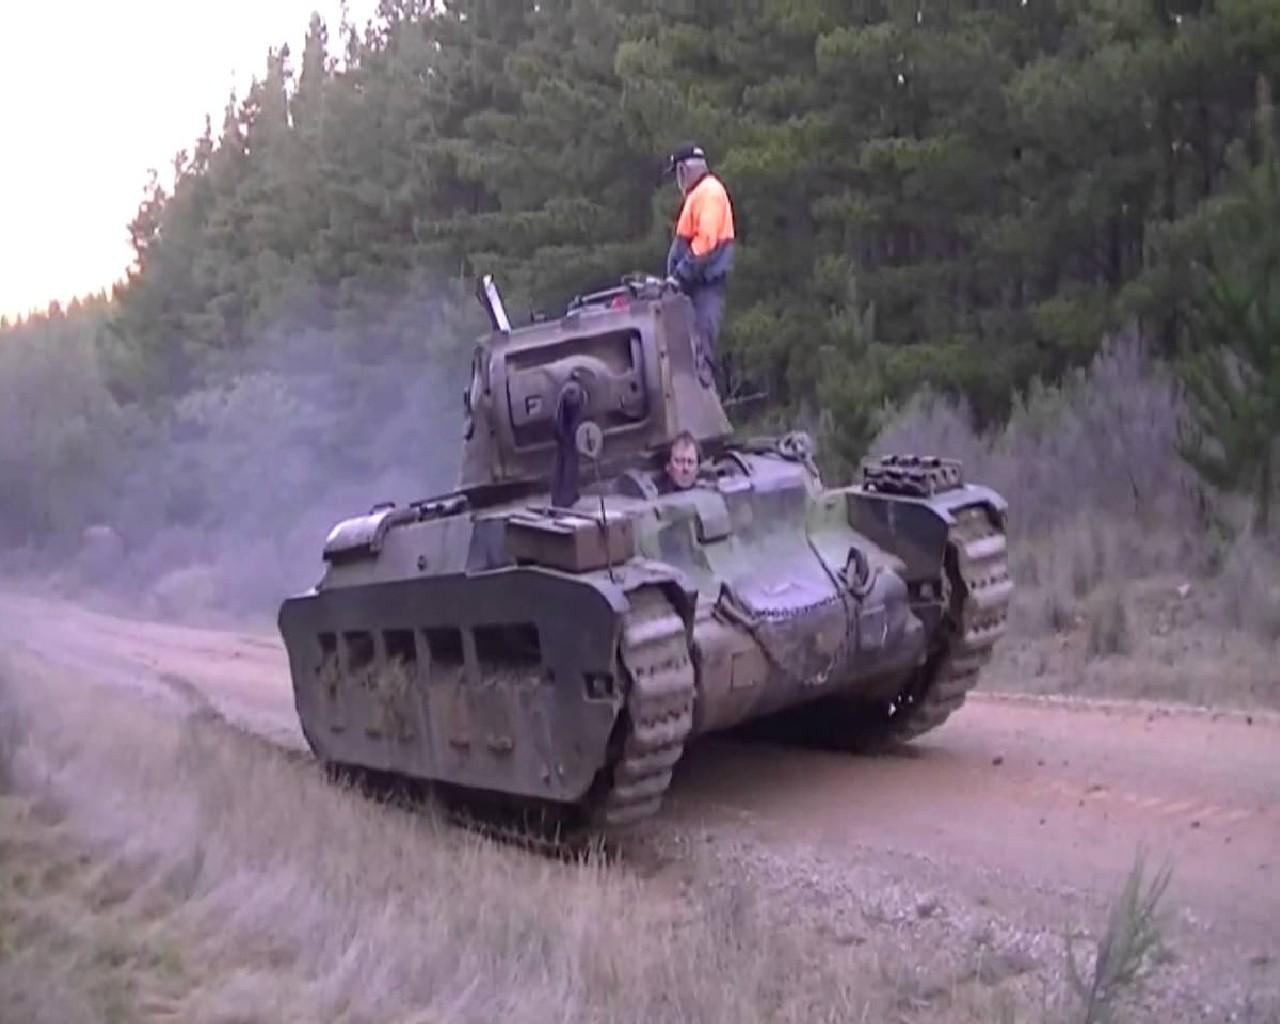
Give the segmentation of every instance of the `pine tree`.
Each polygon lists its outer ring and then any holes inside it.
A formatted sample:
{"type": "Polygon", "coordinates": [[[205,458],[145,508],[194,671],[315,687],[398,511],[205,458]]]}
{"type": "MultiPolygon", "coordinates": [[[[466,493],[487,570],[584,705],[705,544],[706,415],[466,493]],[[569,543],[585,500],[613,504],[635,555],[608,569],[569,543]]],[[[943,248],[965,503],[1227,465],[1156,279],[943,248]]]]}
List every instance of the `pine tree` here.
{"type": "Polygon", "coordinates": [[[215,353],[245,350],[303,294],[318,318],[376,319],[390,297],[439,291],[485,270],[499,275],[513,308],[551,308],[630,269],[660,270],[680,198],[658,174],[662,154],[687,137],[704,142],[736,202],[740,242],[722,345],[751,380],[766,381],[779,419],[830,400],[847,452],[868,432],[867,407],[903,399],[923,383],[964,395],[984,423],[1003,416],[1015,390],[1088,361],[1106,330],[1132,318],[1167,345],[1180,332],[1186,239],[1225,184],[1225,151],[1247,132],[1251,75],[1280,65],[1280,16],[1267,4],[1202,0],[1036,2],[873,0],[384,0],[369,27],[339,26],[332,44],[319,18],[308,29],[295,86],[287,53],[269,53],[262,77],[191,150],[170,190],[148,194],[133,225],[138,260],[113,316],[113,384],[124,397],[186,386],[215,353]],[[856,280],[860,306],[877,310],[871,340],[856,342],[849,287],[856,280]],[[861,382],[842,399],[831,397],[832,379],[861,382]]]}
{"type": "Polygon", "coordinates": [[[1252,166],[1239,157],[1236,189],[1219,204],[1206,255],[1198,268],[1200,285],[1191,314],[1196,345],[1182,360],[1182,374],[1191,403],[1192,419],[1182,449],[1183,455],[1208,482],[1221,489],[1246,491],[1255,499],[1254,530],[1263,534],[1270,528],[1277,441],[1280,436],[1280,241],[1273,228],[1280,220],[1280,155],[1270,97],[1263,85],[1257,112],[1258,159],[1252,166]]]}

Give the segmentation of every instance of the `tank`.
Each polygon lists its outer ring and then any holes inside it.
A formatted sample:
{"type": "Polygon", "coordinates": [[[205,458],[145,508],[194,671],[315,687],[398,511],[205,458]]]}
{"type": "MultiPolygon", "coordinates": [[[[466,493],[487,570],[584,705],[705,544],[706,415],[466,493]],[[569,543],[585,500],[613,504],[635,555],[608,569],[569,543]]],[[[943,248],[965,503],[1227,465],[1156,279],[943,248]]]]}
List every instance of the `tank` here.
{"type": "Polygon", "coordinates": [[[568,833],[621,829],[657,812],[687,745],[702,735],[768,719],[853,749],[904,742],[938,726],[961,706],[1004,630],[1012,588],[1006,560],[1006,502],[989,488],[964,481],[960,464],[942,458],[892,454],[864,460],[857,480],[841,487],[823,484],[806,434],[736,440],[692,328],[691,303],[656,279],[632,276],[614,288],[575,299],[562,316],[513,328],[489,278],[481,291],[494,328],[476,344],[464,405],[460,478],[455,491],[402,506],[383,504],[334,526],[323,546],[323,574],[312,590],[285,600],[278,615],[302,731],[324,763],[432,783],[456,805],[528,812],[568,833]],[[677,490],[662,469],[672,440],[686,430],[699,441],[701,461],[696,485],[677,490]]]}

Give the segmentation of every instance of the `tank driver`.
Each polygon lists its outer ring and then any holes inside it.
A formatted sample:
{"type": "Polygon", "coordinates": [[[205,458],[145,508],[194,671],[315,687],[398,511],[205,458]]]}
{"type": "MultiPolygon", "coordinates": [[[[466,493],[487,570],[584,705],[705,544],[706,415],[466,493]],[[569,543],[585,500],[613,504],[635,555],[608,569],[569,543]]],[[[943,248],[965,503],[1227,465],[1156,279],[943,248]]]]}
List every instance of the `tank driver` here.
{"type": "Polygon", "coordinates": [[[688,490],[696,483],[700,461],[699,445],[693,434],[688,431],[682,431],[672,440],[665,469],[665,477],[662,481],[661,490],[665,492],[688,490]]]}

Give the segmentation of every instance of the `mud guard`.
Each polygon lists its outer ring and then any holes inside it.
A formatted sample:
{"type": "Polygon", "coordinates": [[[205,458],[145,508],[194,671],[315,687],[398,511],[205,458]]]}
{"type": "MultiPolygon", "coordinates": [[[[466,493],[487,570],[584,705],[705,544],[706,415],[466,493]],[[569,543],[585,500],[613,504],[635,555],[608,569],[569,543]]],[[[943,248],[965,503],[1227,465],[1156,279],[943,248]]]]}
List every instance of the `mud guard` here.
{"type": "Polygon", "coordinates": [[[868,491],[856,486],[846,489],[849,524],[874,543],[902,559],[905,567],[904,578],[909,582],[934,579],[941,575],[950,531],[956,524],[956,515],[960,510],[975,506],[982,506],[1002,534],[1006,527],[1007,503],[999,494],[983,486],[968,484],[925,497],[919,497],[868,491]]]}

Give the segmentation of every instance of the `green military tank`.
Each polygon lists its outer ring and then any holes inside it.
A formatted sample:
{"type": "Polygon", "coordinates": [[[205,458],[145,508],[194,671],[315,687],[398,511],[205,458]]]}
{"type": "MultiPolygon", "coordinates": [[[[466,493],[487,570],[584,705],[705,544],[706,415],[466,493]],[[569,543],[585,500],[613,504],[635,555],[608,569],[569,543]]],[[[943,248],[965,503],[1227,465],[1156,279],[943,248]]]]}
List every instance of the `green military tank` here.
{"type": "Polygon", "coordinates": [[[403,506],[385,504],[335,526],[323,544],[324,575],[312,590],[284,601],[279,614],[301,727],[314,753],[329,765],[430,782],[461,807],[513,810],[570,832],[626,826],[657,812],[684,749],[696,736],[779,715],[855,747],[904,741],[938,726],[961,705],[1005,627],[1012,588],[1006,557],[1006,504],[996,492],[964,481],[958,463],[933,457],[892,456],[867,459],[855,484],[828,488],[820,478],[805,434],[738,442],[696,343],[689,301],[656,279],[632,275],[615,288],[577,298],[562,316],[513,329],[490,278],[481,289],[494,329],[476,345],[468,391],[460,479],[456,491],[403,506]],[[694,487],[671,487],[663,468],[670,444],[684,430],[699,441],[702,461],[694,487]]]}

